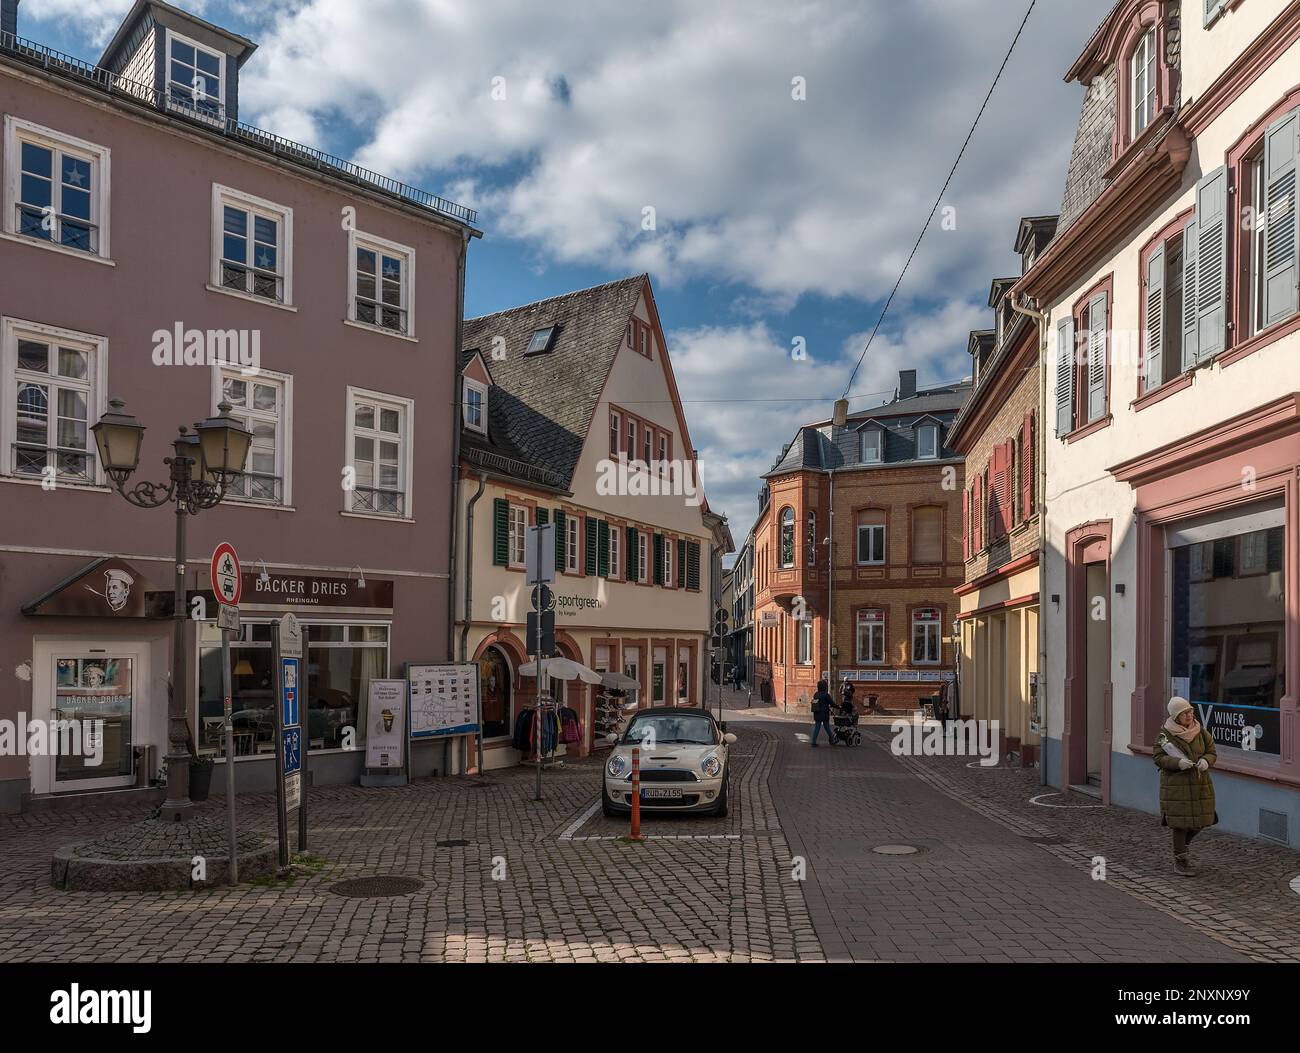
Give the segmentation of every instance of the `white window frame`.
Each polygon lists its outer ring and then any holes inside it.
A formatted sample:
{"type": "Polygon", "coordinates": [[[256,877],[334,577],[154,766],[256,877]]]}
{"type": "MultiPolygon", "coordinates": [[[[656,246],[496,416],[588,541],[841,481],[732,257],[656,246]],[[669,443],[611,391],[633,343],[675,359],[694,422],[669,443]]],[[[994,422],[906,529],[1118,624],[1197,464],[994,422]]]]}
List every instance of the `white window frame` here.
{"type": "MultiPolygon", "coordinates": [[[[877,566],[884,565],[887,561],[887,524],[858,524],[856,529],[854,554],[856,565],[863,566],[877,566]],[[876,531],[880,531],[880,558],[876,559],[860,560],[858,556],[861,550],[861,532],[866,531],[876,531]]],[[[868,544],[869,550],[876,546],[868,544]]]]}
{"type": "Polygon", "coordinates": [[[885,641],[884,637],[885,621],[883,608],[863,608],[855,614],[855,649],[856,665],[876,665],[883,664],[885,659],[885,641]],[[864,657],[862,645],[862,630],[865,626],[868,630],[867,639],[867,653],[864,657]],[[880,619],[868,620],[863,616],[872,612],[880,613],[880,619]],[[878,643],[879,658],[872,658],[873,643],[878,643]]]}
{"type": "Polygon", "coordinates": [[[465,397],[462,407],[462,419],[465,427],[486,436],[487,432],[487,423],[488,401],[489,394],[487,385],[473,379],[464,377],[465,397]],[[480,424],[473,424],[469,418],[469,411],[470,407],[469,396],[471,390],[480,396],[480,424]]]}
{"type": "MultiPolygon", "coordinates": [[[[213,182],[212,187],[212,238],[210,290],[265,304],[287,307],[293,306],[293,212],[292,208],[213,182]],[[245,289],[236,289],[222,284],[222,264],[224,245],[224,210],[227,205],[248,212],[250,217],[247,239],[251,250],[254,239],[252,215],[275,221],[279,231],[279,267],[277,273],[280,280],[281,295],[279,299],[272,299],[245,289]]],[[[250,261],[248,274],[254,273],[250,261]]]]}
{"type": "Polygon", "coordinates": [[[1155,115],[1155,104],[1157,100],[1157,82],[1159,73],[1157,53],[1157,28],[1153,25],[1144,30],[1140,39],[1129,56],[1130,114],[1128,115],[1131,139],[1135,139],[1149,126],[1155,115]],[[1146,112],[1148,98],[1151,104],[1150,113],[1146,112]]]}
{"type": "Polygon", "coordinates": [[[917,427],[917,459],[937,459],[939,455],[938,428],[936,424],[927,424],[917,427]],[[929,434],[932,445],[929,453],[922,452],[922,436],[929,434]]]}
{"type": "Polygon", "coordinates": [[[874,464],[883,463],[884,432],[878,427],[869,427],[863,429],[859,434],[859,460],[865,464],[874,464]],[[873,457],[867,457],[867,442],[868,436],[876,436],[875,453],[873,457]]]}
{"type": "Polygon", "coordinates": [[[414,248],[356,230],[349,230],[347,264],[347,287],[348,291],[346,324],[352,325],[371,331],[415,342],[415,272],[416,256],[414,248]],[[358,248],[362,248],[396,257],[403,257],[404,270],[402,307],[406,313],[406,326],[404,330],[396,330],[357,319],[357,279],[356,256],[358,248]]]}
{"type": "Polygon", "coordinates": [[[813,625],[811,617],[796,621],[796,665],[809,666],[814,664],[815,657],[813,651],[813,625]]]}
{"type": "MultiPolygon", "coordinates": [[[[278,408],[276,416],[276,473],[281,480],[279,500],[270,501],[230,494],[222,502],[257,507],[292,508],[292,435],[293,419],[292,404],[293,376],[261,367],[256,374],[244,375],[240,369],[213,365],[212,370],[212,413],[216,414],[218,405],[224,397],[224,380],[229,379],[239,380],[249,384],[270,383],[279,387],[278,408]]],[[[231,413],[238,418],[248,412],[255,416],[270,417],[265,411],[249,411],[236,406],[231,413]]]]}
{"type": "Polygon", "coordinates": [[[512,568],[523,568],[526,564],[529,517],[528,507],[511,503],[508,507],[508,529],[507,533],[508,553],[507,565],[512,568]]]}
{"type": "MultiPolygon", "coordinates": [[[[227,84],[227,56],[228,55],[167,28],[165,44],[163,93],[167,108],[205,122],[224,125],[226,112],[227,84]],[[172,85],[180,83],[172,80],[171,71],[173,44],[177,41],[218,59],[218,113],[214,115],[205,114],[193,105],[194,84],[182,85],[190,92],[191,106],[173,105],[171,94],[172,85]]],[[[211,97],[204,93],[205,98],[211,97]]]]}
{"type": "MultiPolygon", "coordinates": [[[[88,352],[90,379],[86,385],[71,384],[67,387],[87,390],[87,452],[93,467],[90,478],[83,481],[75,477],[54,477],[59,488],[72,487],[80,489],[108,489],[94,439],[88,429],[107,411],[108,341],[105,337],[5,316],[0,319],[0,397],[0,476],[6,481],[40,485],[45,477],[40,475],[16,474],[14,448],[17,441],[17,346],[20,338],[30,338],[53,345],[61,343],[88,352]]],[[[56,388],[59,384],[58,376],[48,375],[46,382],[56,388]]]]}
{"type": "Polygon", "coordinates": [[[624,527],[609,523],[608,528],[608,548],[607,552],[609,579],[621,579],[623,575],[623,569],[621,563],[621,537],[624,527]]]}
{"type": "Polygon", "coordinates": [[[397,514],[366,510],[354,510],[352,503],[353,490],[343,489],[343,511],[345,515],[389,521],[411,521],[413,517],[413,497],[414,401],[410,398],[349,386],[346,392],[346,419],[344,431],[345,450],[343,465],[354,466],[355,409],[358,401],[376,404],[378,408],[396,410],[400,413],[399,474],[402,482],[403,510],[401,514],[397,514]]]}
{"type": "Polygon", "coordinates": [[[938,665],[942,663],[942,616],[932,620],[921,620],[918,616],[924,611],[938,611],[940,608],[918,608],[912,612],[911,621],[911,659],[913,665],[938,665]],[[932,659],[925,658],[917,659],[916,654],[917,628],[923,629],[928,649],[929,638],[932,634],[935,638],[937,658],[932,659]]]}
{"type": "Polygon", "coordinates": [[[643,583],[648,580],[648,537],[645,531],[637,530],[637,537],[638,552],[637,557],[638,582],[643,583]]]}
{"type": "MultiPolygon", "coordinates": [[[[110,149],[7,114],[4,118],[4,144],[3,221],[0,226],[5,236],[29,244],[86,259],[111,262],[110,248],[111,154],[110,149]],[[93,189],[90,195],[90,224],[98,229],[94,251],[88,251],[61,244],[56,238],[46,239],[20,234],[16,211],[20,198],[21,161],[21,144],[25,141],[56,153],[66,153],[91,163],[93,189]]],[[[54,184],[60,184],[56,168],[54,184]]]]}
{"type": "Polygon", "coordinates": [[[616,410],[610,409],[610,425],[611,447],[609,453],[610,460],[617,459],[622,444],[622,415],[616,410]]]}
{"type": "Polygon", "coordinates": [[[673,577],[675,561],[674,557],[676,550],[675,539],[665,537],[662,542],[664,572],[663,587],[668,588],[673,588],[673,577]]]}
{"type": "Polygon", "coordinates": [[[571,573],[577,573],[579,562],[579,537],[580,517],[569,513],[565,518],[565,569],[571,573]]]}

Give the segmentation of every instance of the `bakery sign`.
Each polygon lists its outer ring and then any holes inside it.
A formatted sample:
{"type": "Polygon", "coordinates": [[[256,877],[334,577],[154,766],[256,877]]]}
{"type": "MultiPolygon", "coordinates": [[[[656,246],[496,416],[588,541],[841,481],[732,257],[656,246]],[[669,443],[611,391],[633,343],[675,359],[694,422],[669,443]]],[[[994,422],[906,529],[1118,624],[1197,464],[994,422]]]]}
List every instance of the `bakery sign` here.
{"type": "Polygon", "coordinates": [[[243,601],[244,605],[305,608],[342,608],[393,609],[393,581],[317,576],[291,572],[244,572],[243,577],[243,601]]]}
{"type": "Polygon", "coordinates": [[[41,596],[22,607],[23,614],[75,617],[137,618],[162,616],[160,598],[143,574],[133,565],[117,557],[104,557],[93,562],[57,584],[41,596]]]}

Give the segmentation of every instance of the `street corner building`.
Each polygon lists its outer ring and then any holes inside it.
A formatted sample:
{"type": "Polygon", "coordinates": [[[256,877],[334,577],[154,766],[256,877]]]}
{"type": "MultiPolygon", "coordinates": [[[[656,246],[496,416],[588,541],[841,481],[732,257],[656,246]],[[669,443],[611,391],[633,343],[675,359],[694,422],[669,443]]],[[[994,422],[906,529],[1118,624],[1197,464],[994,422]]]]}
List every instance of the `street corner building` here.
{"type": "Polygon", "coordinates": [[[484,768],[518,764],[529,741],[523,723],[536,699],[535,680],[519,673],[530,657],[525,627],[533,596],[525,575],[527,528],[554,523],[556,576],[553,585],[557,654],[602,672],[623,673],[632,682],[617,696],[575,681],[550,683],[552,697],[577,717],[578,739],[561,745],[559,754],[584,755],[604,744],[637,706],[704,705],[709,626],[721,585],[721,556],[733,546],[723,518],[708,509],[649,278],[640,275],[465,321],[463,341],[459,503],[463,541],[457,554],[456,627],[458,659],[479,663],[483,721],[484,768]]]}
{"type": "Polygon", "coordinates": [[[961,533],[963,460],[948,444],[948,433],[971,388],[969,382],[917,390],[915,370],[903,370],[892,402],[850,414],[843,428],[828,420],[803,426],[765,477],[752,537],[754,676],[763,699],[807,709],[819,679],[855,682],[857,703],[875,700],[876,708],[903,713],[918,712],[955,677],[955,656],[950,627],[956,613],[953,590],[962,583],[961,533]]]}
{"type": "MultiPolygon", "coordinates": [[[[1040,744],[1036,686],[1041,646],[1039,618],[1041,455],[1041,429],[1038,414],[1042,381],[1039,328],[1033,316],[1017,310],[1009,293],[1018,278],[1009,276],[992,281],[988,304],[994,311],[994,328],[970,332],[967,349],[972,359],[973,390],[949,431],[948,444],[965,458],[965,483],[962,495],[962,554],[966,580],[955,589],[958,612],[959,677],[958,710],[962,717],[998,722],[999,754],[1029,767],[1039,761],[1040,744]]],[[[1022,218],[1014,245],[1024,274],[1054,236],[1057,216],[1022,218]]]]}
{"type": "MultiPolygon", "coordinates": [[[[17,0],[0,0],[0,101],[4,174],[0,215],[0,660],[8,688],[0,693],[0,719],[103,719],[105,757],[94,767],[80,757],[0,756],[0,809],[8,811],[104,792],[148,792],[168,751],[168,690],[173,678],[185,698],[189,736],[198,754],[220,754],[223,704],[216,608],[208,583],[208,556],[220,540],[233,543],[243,560],[242,634],[232,646],[235,765],[241,790],[274,785],[270,623],[288,611],[305,623],[308,768],[315,782],[355,782],[364,756],[366,681],[400,674],[404,663],[449,659],[455,427],[464,260],[475,217],[468,209],[240,122],[238,81],[255,44],[164,3],[139,0],[93,67],[20,36],[17,0]],[[176,507],[139,508],[124,501],[101,464],[90,431],[112,395],[146,427],[139,467],[129,481],[168,483],[165,463],[180,428],[213,415],[221,402],[252,435],[247,467],[220,504],[188,519],[182,676],[173,675],[176,507]]],[[[416,745],[412,766],[427,774],[436,762],[416,745]]]]}
{"type": "Polygon", "coordinates": [[[1043,421],[1046,479],[1041,613],[1046,635],[1043,759],[1052,785],[1083,787],[1110,802],[1157,812],[1158,785],[1150,755],[1171,695],[1187,697],[1218,744],[1217,809],[1223,829],[1300,847],[1300,727],[1296,712],[1300,650],[1300,312],[1298,308],[1296,170],[1300,123],[1300,4],[1278,0],[1173,4],[1126,0],[1115,6],[1065,75],[1086,89],[1055,235],[1012,290],[1042,312],[1046,405],[1054,419],[1043,421]]]}

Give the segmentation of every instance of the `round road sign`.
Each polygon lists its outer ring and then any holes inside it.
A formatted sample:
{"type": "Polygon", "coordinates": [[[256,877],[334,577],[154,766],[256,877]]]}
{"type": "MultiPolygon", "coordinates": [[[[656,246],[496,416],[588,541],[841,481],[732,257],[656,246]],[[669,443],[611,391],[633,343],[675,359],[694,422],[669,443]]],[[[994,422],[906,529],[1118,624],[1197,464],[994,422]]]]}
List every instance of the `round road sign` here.
{"type": "Polygon", "coordinates": [[[211,583],[216,599],[223,605],[238,606],[242,591],[242,579],[238,558],[233,545],[223,541],[215,548],[211,561],[211,583]]]}

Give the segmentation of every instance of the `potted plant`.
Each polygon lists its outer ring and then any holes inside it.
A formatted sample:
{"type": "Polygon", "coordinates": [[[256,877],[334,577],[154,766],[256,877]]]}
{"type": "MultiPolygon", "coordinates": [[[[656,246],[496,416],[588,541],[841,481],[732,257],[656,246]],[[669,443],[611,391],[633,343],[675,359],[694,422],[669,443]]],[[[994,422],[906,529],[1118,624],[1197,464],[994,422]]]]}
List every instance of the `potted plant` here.
{"type": "Polygon", "coordinates": [[[214,759],[212,755],[191,756],[189,767],[189,796],[192,801],[199,802],[208,800],[214,766],[214,759]]]}

